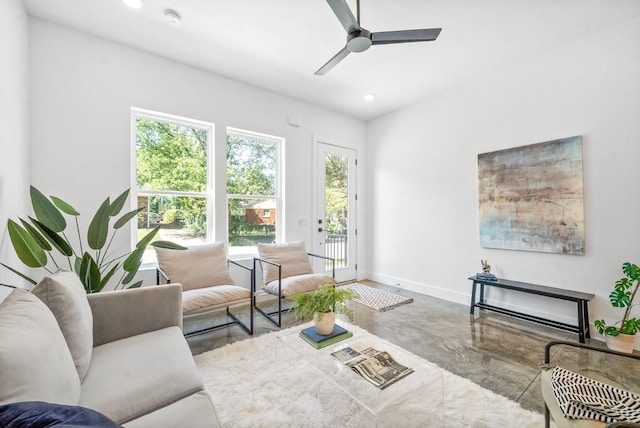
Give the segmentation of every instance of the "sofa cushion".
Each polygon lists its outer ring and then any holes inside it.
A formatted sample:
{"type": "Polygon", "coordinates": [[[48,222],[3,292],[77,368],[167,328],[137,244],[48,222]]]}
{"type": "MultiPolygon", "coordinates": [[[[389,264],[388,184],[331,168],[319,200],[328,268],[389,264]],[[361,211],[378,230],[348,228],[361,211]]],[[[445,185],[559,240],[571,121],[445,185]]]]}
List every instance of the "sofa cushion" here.
{"type": "Polygon", "coordinates": [[[94,410],[78,406],[73,406],[49,403],[37,401],[31,401],[29,402],[18,402],[0,406],[0,426],[5,427],[54,428],[54,427],[67,428],[86,428],[90,427],[109,428],[119,428],[120,426],[105,416],[94,410]]]}
{"type": "Polygon", "coordinates": [[[168,327],[163,329],[150,332],[108,343],[94,348],[92,362],[82,384],[80,405],[95,409],[120,424],[127,422],[179,400],[204,388],[187,343],[180,328],[176,327],[168,327]]]}
{"type": "MultiPolygon", "coordinates": [[[[283,279],[281,287],[281,295],[284,297],[289,297],[298,293],[304,293],[312,291],[323,285],[334,284],[336,283],[335,279],[329,276],[322,274],[308,274],[304,275],[300,275],[283,279]]],[[[274,295],[278,295],[278,281],[277,279],[261,287],[265,291],[274,295]]]]}
{"type": "Polygon", "coordinates": [[[176,250],[154,247],[160,267],[174,283],[181,283],[184,291],[199,288],[220,285],[233,285],[234,283],[229,272],[224,243],[217,243],[192,246],[185,250],[176,250]]]}
{"type": "MultiPolygon", "coordinates": [[[[281,264],[281,278],[283,279],[292,276],[314,273],[306,250],[304,241],[296,241],[294,242],[275,244],[265,244],[257,243],[259,258],[276,263],[281,264]]],[[[263,275],[264,285],[278,279],[278,267],[265,263],[263,266],[263,275]]]]}
{"type": "Polygon", "coordinates": [[[77,405],[80,397],[80,381],[69,348],[54,316],[44,303],[32,293],[22,289],[15,289],[0,305],[0,404],[24,401],[43,401],[64,404],[77,405]]]}
{"type": "Polygon", "coordinates": [[[218,285],[218,286],[188,290],[182,293],[183,314],[188,315],[200,312],[205,309],[209,309],[225,307],[230,304],[248,299],[252,296],[249,289],[243,287],[232,285],[218,285]]]}
{"type": "Polygon", "coordinates": [[[201,390],[181,400],[124,424],[124,428],[147,428],[170,427],[185,427],[188,420],[188,428],[216,428],[220,427],[220,423],[216,414],[210,398],[207,392],[201,390]]]}
{"type": "Polygon", "coordinates": [[[71,353],[79,376],[82,381],[90,364],[93,346],[93,319],[91,309],[88,302],[85,290],[77,274],[66,270],[60,270],[54,274],[43,279],[33,288],[32,293],[39,297],[49,308],[56,318],[71,353]]]}

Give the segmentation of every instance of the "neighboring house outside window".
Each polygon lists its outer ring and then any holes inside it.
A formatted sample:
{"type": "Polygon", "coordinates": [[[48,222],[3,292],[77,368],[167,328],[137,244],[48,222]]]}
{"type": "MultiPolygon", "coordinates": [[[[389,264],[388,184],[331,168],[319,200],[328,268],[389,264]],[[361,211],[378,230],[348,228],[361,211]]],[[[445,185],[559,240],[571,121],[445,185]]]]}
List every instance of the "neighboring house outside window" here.
{"type": "Polygon", "coordinates": [[[143,209],[138,215],[137,229],[138,237],[145,235],[155,226],[162,225],[156,239],[167,240],[183,245],[192,245],[206,242],[212,231],[212,214],[213,210],[211,193],[212,183],[211,160],[208,156],[211,152],[213,133],[213,124],[142,110],[132,109],[132,125],[135,143],[135,179],[138,207],[143,209]]]}
{"type": "Polygon", "coordinates": [[[228,236],[230,251],[234,253],[252,253],[257,242],[268,243],[277,241],[281,231],[278,229],[282,211],[282,204],[280,178],[280,155],[284,139],[232,128],[227,128],[227,189],[228,211],[228,236]]]}

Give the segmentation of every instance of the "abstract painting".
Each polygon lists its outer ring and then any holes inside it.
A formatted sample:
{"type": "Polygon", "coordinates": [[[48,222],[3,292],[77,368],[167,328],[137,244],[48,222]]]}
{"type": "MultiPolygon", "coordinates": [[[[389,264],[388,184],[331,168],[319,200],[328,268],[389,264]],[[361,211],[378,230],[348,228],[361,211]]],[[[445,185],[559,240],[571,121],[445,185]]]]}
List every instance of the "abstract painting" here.
{"type": "Polygon", "coordinates": [[[584,254],[584,210],[582,156],[582,140],[580,135],[531,145],[507,149],[478,155],[480,232],[481,247],[580,255],[584,254]]]}

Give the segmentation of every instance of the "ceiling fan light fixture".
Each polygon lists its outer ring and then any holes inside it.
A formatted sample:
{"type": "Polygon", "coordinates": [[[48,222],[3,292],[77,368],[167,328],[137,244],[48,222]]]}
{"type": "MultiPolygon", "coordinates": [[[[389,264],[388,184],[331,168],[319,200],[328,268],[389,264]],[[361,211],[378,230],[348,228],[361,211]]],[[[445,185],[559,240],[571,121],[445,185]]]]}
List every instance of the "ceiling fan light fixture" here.
{"type": "Polygon", "coordinates": [[[144,4],[142,0],[122,0],[124,4],[131,8],[136,9],[140,9],[144,4]]]}
{"type": "Polygon", "coordinates": [[[374,100],[376,98],[376,94],[374,93],[368,93],[364,95],[364,100],[369,102],[374,100]]]}

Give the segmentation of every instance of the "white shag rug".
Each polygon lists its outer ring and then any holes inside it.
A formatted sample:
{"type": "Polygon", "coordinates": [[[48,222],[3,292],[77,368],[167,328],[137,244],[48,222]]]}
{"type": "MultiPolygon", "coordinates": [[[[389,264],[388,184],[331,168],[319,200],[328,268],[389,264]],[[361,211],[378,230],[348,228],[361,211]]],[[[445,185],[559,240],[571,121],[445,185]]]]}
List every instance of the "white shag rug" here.
{"type": "MultiPolygon", "coordinates": [[[[443,382],[439,385],[426,385],[417,394],[401,398],[393,405],[394,417],[384,414],[378,419],[337,387],[313,366],[291,351],[285,352],[277,336],[291,330],[298,331],[312,323],[302,325],[241,341],[195,356],[196,365],[204,378],[206,390],[210,393],[222,427],[374,427],[482,427],[493,428],[502,427],[537,428],[543,426],[543,415],[523,409],[516,403],[463,378],[441,369],[443,382]],[[433,397],[443,397],[444,406],[432,410],[433,397]]],[[[363,379],[356,379],[373,394],[380,391],[363,379]]],[[[355,333],[365,331],[356,326],[349,327],[355,333]]],[[[392,391],[393,384],[385,391],[392,391]]]]}

